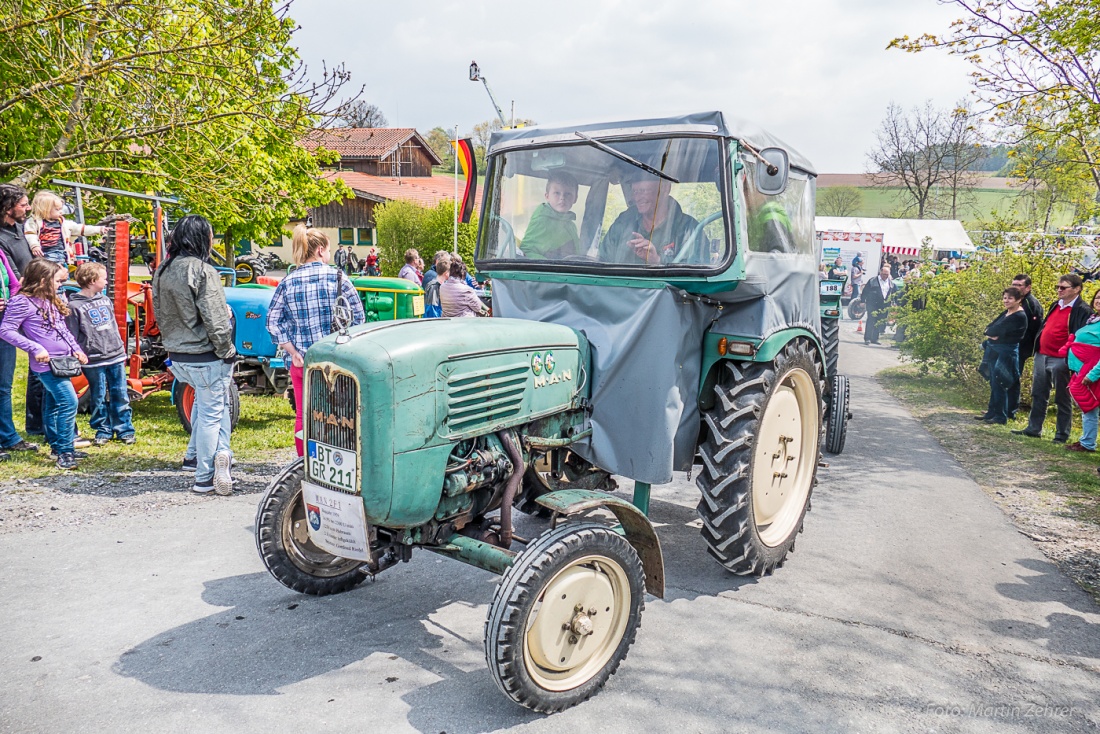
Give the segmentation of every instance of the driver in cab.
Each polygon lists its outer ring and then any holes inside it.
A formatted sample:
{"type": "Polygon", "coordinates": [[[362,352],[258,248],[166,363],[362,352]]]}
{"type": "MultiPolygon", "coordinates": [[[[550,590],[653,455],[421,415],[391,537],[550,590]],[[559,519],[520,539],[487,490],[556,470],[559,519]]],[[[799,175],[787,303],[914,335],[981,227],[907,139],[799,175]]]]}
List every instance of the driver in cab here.
{"type": "Polygon", "coordinates": [[[671,262],[676,258],[680,247],[686,243],[698,226],[698,220],[684,213],[679,203],[671,197],[671,182],[651,176],[639,176],[630,181],[623,181],[624,192],[630,205],[627,210],[617,217],[599,247],[599,260],[606,262],[655,265],[671,262]]]}

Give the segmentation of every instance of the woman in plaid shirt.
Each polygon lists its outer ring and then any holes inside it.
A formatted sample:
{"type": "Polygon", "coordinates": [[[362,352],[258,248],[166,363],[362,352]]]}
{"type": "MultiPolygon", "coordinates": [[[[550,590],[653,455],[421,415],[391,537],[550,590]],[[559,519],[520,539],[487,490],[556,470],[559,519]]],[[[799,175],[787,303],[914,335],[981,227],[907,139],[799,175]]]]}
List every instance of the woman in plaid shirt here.
{"type": "Polygon", "coordinates": [[[267,317],[267,328],[274,341],[291,359],[290,372],[296,409],[295,444],[299,456],[303,456],[303,443],[300,437],[303,426],[302,408],[304,355],[311,345],[333,332],[333,306],[339,296],[344,296],[352,312],[352,325],[365,323],[365,315],[361,300],[349,279],[340,271],[328,265],[330,250],[328,237],[320,230],[299,225],[294,232],[292,242],[292,260],[299,266],[281,281],[275,291],[267,317]]]}

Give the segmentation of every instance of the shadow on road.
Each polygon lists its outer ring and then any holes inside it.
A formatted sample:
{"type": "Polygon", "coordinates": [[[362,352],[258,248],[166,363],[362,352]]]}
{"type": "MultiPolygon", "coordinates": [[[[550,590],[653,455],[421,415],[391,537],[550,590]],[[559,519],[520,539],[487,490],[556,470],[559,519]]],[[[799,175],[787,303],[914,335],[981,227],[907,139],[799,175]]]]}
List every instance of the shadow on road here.
{"type": "MultiPolygon", "coordinates": [[[[435,634],[427,620],[447,606],[481,607],[491,600],[494,578],[488,575],[473,584],[457,584],[431,562],[427,574],[394,574],[339,596],[321,598],[289,593],[264,572],[207,581],[202,597],[209,604],[230,608],[161,633],[124,652],[113,667],[114,672],[162,690],[183,693],[245,695],[282,695],[282,689],[362,661],[376,653],[405,660],[442,679],[407,693],[411,722],[417,719],[416,707],[425,705],[426,731],[440,732],[438,713],[443,712],[448,733],[480,732],[518,724],[539,717],[504,700],[483,667],[469,672],[445,660],[450,648],[463,645],[463,639],[435,634]]],[[[364,692],[397,680],[382,673],[378,680],[361,680],[364,692]]],[[[481,648],[481,628],[463,630],[471,647],[481,648]]]]}
{"type": "MultiPolygon", "coordinates": [[[[991,629],[1004,636],[1033,641],[1055,654],[1096,659],[1100,659],[1100,624],[1093,623],[1078,615],[1066,613],[1053,613],[1046,616],[1047,625],[1011,620],[994,620],[989,623],[991,629]]],[[[1083,613],[1096,614],[1096,605],[1084,593],[1066,593],[1071,582],[1052,563],[1034,559],[1023,559],[1016,561],[1020,566],[1037,573],[1018,577],[1021,583],[997,584],[997,591],[1005,597],[1018,601],[1042,603],[1056,602],[1083,613]]]]}

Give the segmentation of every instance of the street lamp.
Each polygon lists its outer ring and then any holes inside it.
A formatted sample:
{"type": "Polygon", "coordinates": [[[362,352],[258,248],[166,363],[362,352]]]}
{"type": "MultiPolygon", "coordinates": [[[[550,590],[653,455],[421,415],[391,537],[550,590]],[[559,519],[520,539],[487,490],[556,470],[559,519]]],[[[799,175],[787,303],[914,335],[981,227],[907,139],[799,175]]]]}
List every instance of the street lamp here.
{"type": "Polygon", "coordinates": [[[476,61],[472,61],[469,68],[469,80],[473,82],[481,81],[487,92],[503,128],[507,128],[508,124],[504,117],[500,108],[495,99],[486,79],[481,73],[476,61]]]}

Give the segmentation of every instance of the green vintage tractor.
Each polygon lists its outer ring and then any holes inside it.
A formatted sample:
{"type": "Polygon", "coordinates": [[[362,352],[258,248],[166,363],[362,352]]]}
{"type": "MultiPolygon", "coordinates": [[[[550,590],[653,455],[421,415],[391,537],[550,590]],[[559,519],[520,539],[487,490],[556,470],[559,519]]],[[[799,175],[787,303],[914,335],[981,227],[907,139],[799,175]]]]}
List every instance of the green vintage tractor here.
{"type": "Polygon", "coordinates": [[[674,471],[697,471],[703,537],[712,556],[733,573],[765,576],[783,564],[804,524],[820,456],[826,387],[814,233],[814,170],[804,156],[752,125],[714,113],[562,128],[530,127],[493,134],[476,258],[478,271],[493,277],[494,318],[394,321],[346,329],[319,342],[306,355],[304,457],[287,466],[269,488],[258,509],[255,538],[265,565],[280,582],[299,592],[320,595],[342,592],[423,549],[503,575],[488,612],[484,650],[491,675],[505,696],[536,711],[554,712],[588,699],[613,675],[635,638],[646,593],[664,596],[664,569],[658,536],[647,518],[650,484],[670,482],[674,471]],[[531,538],[516,537],[512,510],[549,518],[545,531],[531,538]],[[616,494],[616,475],[633,481],[633,496],[616,494]]]}

